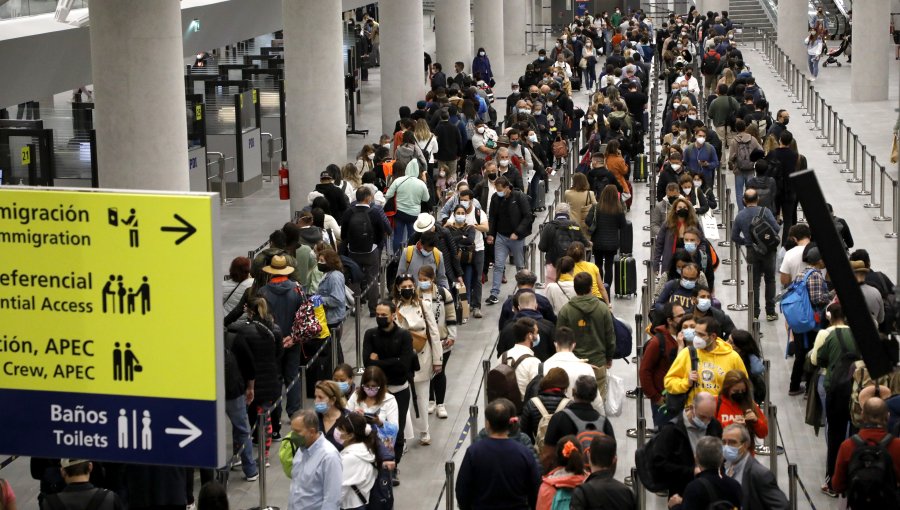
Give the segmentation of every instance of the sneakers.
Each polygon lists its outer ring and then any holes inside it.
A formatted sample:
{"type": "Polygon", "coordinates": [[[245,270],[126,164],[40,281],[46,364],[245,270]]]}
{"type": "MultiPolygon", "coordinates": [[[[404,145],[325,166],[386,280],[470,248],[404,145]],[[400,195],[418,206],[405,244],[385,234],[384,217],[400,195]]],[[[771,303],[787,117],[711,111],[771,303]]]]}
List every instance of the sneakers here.
{"type": "Polygon", "coordinates": [[[837,498],[839,494],[835,491],[826,483],[821,486],[821,492],[827,496],[833,498],[837,498]]]}
{"type": "Polygon", "coordinates": [[[391,480],[393,488],[394,487],[396,487],[400,485],[399,474],[399,468],[395,468],[395,469],[392,473],[391,480]]]}
{"type": "Polygon", "coordinates": [[[436,416],[440,419],[446,419],[448,418],[448,414],[444,404],[440,404],[436,406],[436,416]]]}
{"type": "Polygon", "coordinates": [[[245,477],[245,480],[248,482],[254,482],[258,480],[259,479],[259,475],[258,473],[253,475],[245,477]]]}
{"type": "Polygon", "coordinates": [[[635,389],[626,391],[624,395],[628,398],[635,399],[637,398],[638,390],[636,387],[635,389]]]}
{"type": "Polygon", "coordinates": [[[423,446],[427,446],[431,444],[431,440],[430,435],[428,432],[423,432],[419,440],[419,444],[423,446]]]}
{"type": "Polygon", "coordinates": [[[472,309],[472,317],[479,319],[483,318],[483,315],[479,306],[472,309]]]}
{"type": "Polygon", "coordinates": [[[271,438],[272,442],[278,442],[282,441],[282,437],[279,431],[275,431],[274,433],[273,431],[271,438]]]}
{"type": "Polygon", "coordinates": [[[791,396],[795,396],[800,395],[805,393],[805,390],[801,389],[797,388],[799,389],[789,390],[788,395],[791,396]]]}
{"type": "Polygon", "coordinates": [[[770,322],[777,321],[779,317],[777,313],[775,312],[771,312],[773,313],[767,313],[766,316],[766,320],[770,322]]]}
{"type": "Polygon", "coordinates": [[[484,302],[488,305],[494,305],[498,303],[499,302],[499,298],[495,295],[490,295],[484,302]]]}
{"type": "Polygon", "coordinates": [[[240,470],[242,465],[242,461],[240,459],[236,459],[231,465],[231,470],[234,471],[240,470]]]}
{"type": "Polygon", "coordinates": [[[428,404],[427,408],[428,414],[434,414],[436,406],[436,402],[434,401],[429,401],[428,404]]]}

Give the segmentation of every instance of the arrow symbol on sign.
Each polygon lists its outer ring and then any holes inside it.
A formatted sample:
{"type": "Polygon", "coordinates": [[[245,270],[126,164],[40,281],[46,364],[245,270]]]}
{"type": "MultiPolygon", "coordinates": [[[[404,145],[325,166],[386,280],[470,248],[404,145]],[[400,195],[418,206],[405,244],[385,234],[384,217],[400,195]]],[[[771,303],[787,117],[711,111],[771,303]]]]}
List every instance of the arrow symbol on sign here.
{"type": "Polygon", "coordinates": [[[179,447],[183,448],[190,443],[202,435],[202,431],[195,425],[183,416],[179,415],[178,420],[188,428],[179,428],[169,427],[165,429],[165,433],[171,435],[179,435],[188,436],[179,442],[179,447]]]}
{"type": "Polygon", "coordinates": [[[184,235],[175,241],[175,245],[179,245],[197,231],[195,227],[179,215],[173,213],[173,217],[180,222],[184,226],[167,226],[161,227],[161,231],[166,232],[173,232],[184,233],[184,235]]]}

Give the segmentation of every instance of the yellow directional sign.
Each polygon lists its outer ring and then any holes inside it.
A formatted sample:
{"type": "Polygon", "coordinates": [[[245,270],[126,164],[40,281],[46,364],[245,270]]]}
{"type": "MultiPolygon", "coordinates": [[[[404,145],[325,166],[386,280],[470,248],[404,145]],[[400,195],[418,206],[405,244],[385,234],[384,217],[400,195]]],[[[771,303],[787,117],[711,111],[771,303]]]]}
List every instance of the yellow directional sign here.
{"type": "Polygon", "coordinates": [[[254,89],[256,88],[252,89],[252,103],[255,104],[258,102],[258,89],[254,89]]]}
{"type": "Polygon", "coordinates": [[[196,105],[195,106],[195,120],[197,121],[202,120],[202,105],[198,104],[196,105]]]}
{"type": "Polygon", "coordinates": [[[31,161],[31,147],[27,145],[21,148],[21,159],[22,165],[30,165],[31,161]]]}
{"type": "MultiPolygon", "coordinates": [[[[132,458],[141,461],[130,448],[141,434],[147,463],[182,462],[165,456],[162,448],[144,448],[151,436],[176,440],[203,437],[190,463],[215,464],[217,419],[214,414],[223,400],[221,330],[220,279],[216,262],[218,203],[212,194],[171,194],[131,192],[19,189],[0,188],[0,406],[15,405],[20,410],[33,405],[37,422],[50,418],[48,437],[27,431],[35,442],[50,441],[58,447],[72,446],[66,437],[78,438],[90,433],[89,429],[67,430],[65,424],[119,425],[119,447],[108,452],[70,450],[81,458],[132,458]],[[128,443],[121,426],[130,421],[135,437],[128,443]],[[66,407],[76,393],[82,419],[76,406],[66,407]]],[[[193,456],[185,445],[179,454],[186,458],[193,456]]],[[[115,431],[100,437],[114,443],[115,431]]],[[[77,439],[73,439],[75,446],[89,446],[77,439]]],[[[0,451],[15,454],[1,443],[0,451]]]]}

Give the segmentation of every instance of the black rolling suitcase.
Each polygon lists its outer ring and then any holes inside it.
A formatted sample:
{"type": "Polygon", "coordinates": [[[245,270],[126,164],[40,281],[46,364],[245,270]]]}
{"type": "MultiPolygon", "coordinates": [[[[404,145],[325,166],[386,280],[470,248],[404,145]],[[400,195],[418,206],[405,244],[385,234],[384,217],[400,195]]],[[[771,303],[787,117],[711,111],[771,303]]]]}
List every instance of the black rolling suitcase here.
{"type": "Polygon", "coordinates": [[[619,252],[622,256],[627,255],[632,255],[634,251],[633,244],[633,225],[630,220],[626,220],[625,224],[622,228],[619,237],[619,252]]]}
{"type": "Polygon", "coordinates": [[[632,172],[632,180],[635,182],[647,182],[649,173],[649,159],[648,155],[641,153],[634,158],[632,172]]]}
{"type": "Polygon", "coordinates": [[[572,90],[581,90],[582,85],[582,81],[581,77],[579,73],[574,73],[569,79],[571,84],[572,90]]]}
{"type": "Polygon", "coordinates": [[[616,257],[614,263],[614,293],[616,297],[621,298],[634,297],[637,293],[637,277],[636,273],[637,269],[635,259],[629,254],[624,254],[616,257]]]}

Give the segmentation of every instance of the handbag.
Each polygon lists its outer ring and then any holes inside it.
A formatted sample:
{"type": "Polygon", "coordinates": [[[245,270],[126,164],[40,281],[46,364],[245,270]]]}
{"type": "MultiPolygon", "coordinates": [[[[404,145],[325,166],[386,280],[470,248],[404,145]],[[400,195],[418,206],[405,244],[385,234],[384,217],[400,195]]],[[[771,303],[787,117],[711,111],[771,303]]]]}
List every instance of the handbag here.
{"type": "Polygon", "coordinates": [[[583,69],[588,67],[587,58],[583,56],[579,62],[579,67],[583,69]]]}
{"type": "Polygon", "coordinates": [[[711,209],[707,213],[701,216],[702,225],[704,236],[708,241],[718,241],[720,238],[717,222],[711,209]]]}
{"type": "Polygon", "coordinates": [[[607,416],[611,416],[615,417],[620,416],[623,410],[623,406],[625,395],[624,380],[620,377],[613,374],[607,373],[607,394],[604,400],[604,406],[607,416]]]}
{"type": "MultiPolygon", "coordinates": [[[[412,345],[414,350],[417,354],[422,352],[431,339],[426,320],[426,325],[423,332],[408,330],[412,338],[412,345]]],[[[423,321],[425,321],[425,312],[420,301],[420,310],[422,314],[423,321]]],[[[398,315],[402,316],[398,311],[398,315]]]]}

